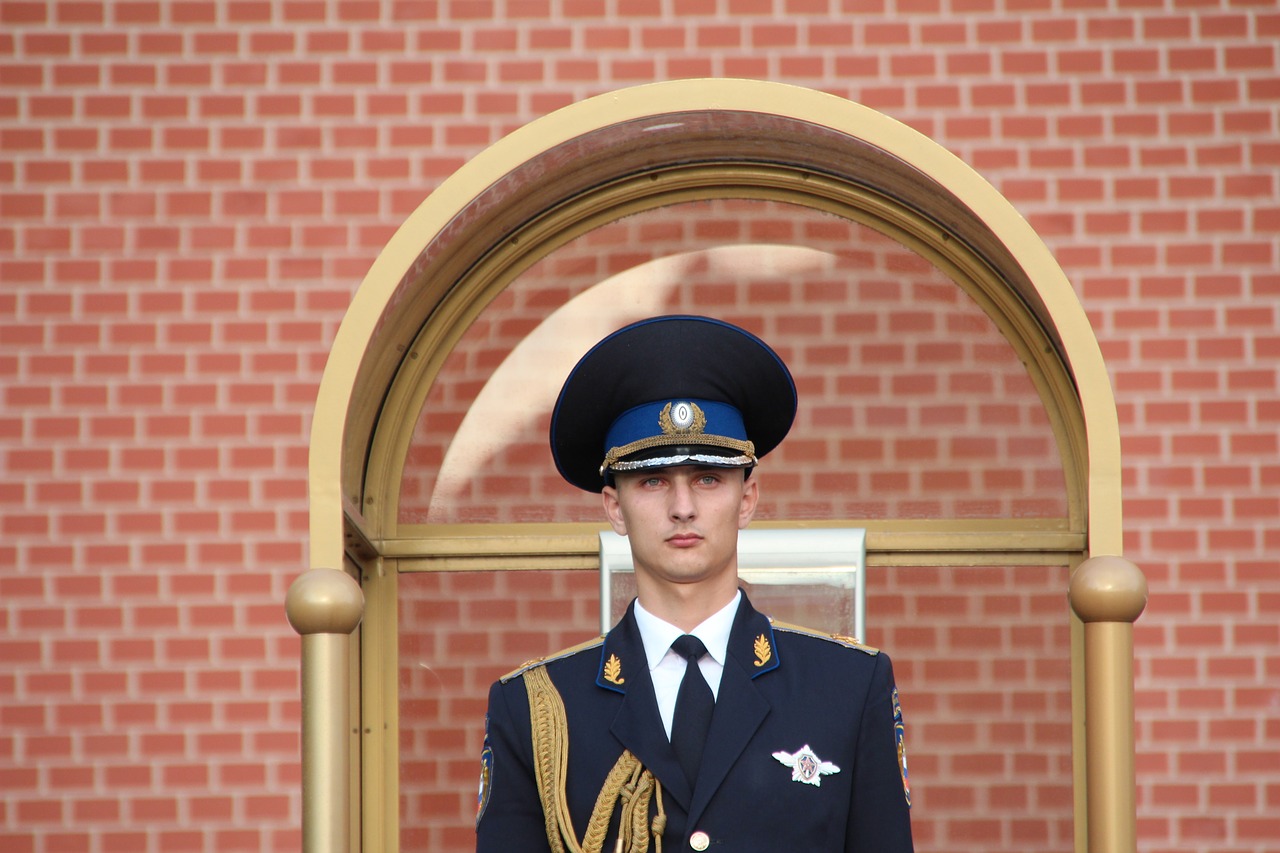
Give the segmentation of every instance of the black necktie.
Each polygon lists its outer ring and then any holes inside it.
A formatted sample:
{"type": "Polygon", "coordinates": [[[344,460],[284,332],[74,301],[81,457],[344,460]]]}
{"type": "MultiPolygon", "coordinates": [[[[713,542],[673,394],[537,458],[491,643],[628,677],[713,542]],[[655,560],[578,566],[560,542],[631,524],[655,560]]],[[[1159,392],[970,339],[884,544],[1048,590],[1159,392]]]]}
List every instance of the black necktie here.
{"type": "Polygon", "coordinates": [[[695,781],[715,702],[713,695],[699,668],[698,661],[707,652],[703,642],[691,635],[683,635],[673,642],[672,648],[687,660],[686,670],[677,695],[672,728],[672,746],[691,785],[695,781]]]}

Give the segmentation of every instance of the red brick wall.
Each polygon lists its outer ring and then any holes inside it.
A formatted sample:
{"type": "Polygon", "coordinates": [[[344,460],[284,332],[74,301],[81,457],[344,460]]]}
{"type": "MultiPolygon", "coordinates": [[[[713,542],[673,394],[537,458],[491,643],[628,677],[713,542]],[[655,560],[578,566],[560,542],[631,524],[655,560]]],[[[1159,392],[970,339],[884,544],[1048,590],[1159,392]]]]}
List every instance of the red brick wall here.
{"type": "Polygon", "coordinates": [[[1147,571],[1153,598],[1137,630],[1140,847],[1145,851],[1266,851],[1280,846],[1280,584],[1273,555],[1280,549],[1280,320],[1280,126],[1280,14],[1273,3],[826,3],[630,4],[576,3],[66,2],[0,1],[0,514],[0,848],[16,851],[297,850],[297,644],[281,615],[286,584],[306,565],[305,462],[309,416],[325,354],[352,291],[391,232],[446,174],[502,133],[587,94],[653,80],[706,75],[753,76],[803,84],[848,96],[918,127],[971,163],[1013,201],[1050,244],[1093,320],[1116,385],[1125,457],[1127,550],[1147,571]]]}

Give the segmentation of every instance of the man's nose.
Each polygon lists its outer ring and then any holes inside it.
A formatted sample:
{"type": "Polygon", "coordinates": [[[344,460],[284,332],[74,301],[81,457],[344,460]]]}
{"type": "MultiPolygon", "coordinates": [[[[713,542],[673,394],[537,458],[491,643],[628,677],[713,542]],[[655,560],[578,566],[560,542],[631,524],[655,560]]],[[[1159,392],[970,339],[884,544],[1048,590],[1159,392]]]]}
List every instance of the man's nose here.
{"type": "Polygon", "coordinates": [[[672,483],[671,498],[669,510],[673,519],[688,520],[695,516],[696,511],[691,484],[683,478],[675,478],[672,483]]]}

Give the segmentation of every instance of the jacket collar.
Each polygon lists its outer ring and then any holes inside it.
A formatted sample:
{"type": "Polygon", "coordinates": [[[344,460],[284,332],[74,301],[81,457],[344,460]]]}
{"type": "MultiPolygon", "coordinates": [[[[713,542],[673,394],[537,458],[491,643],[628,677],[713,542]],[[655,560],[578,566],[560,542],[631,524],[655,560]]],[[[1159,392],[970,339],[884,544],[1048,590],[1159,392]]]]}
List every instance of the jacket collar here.
{"type": "MultiPolygon", "coordinates": [[[[637,603],[633,600],[623,617],[604,638],[596,681],[599,687],[625,695],[638,684],[635,678],[643,669],[645,685],[652,687],[647,676],[650,664],[636,620],[635,608],[637,603]]],[[[730,661],[734,661],[753,679],[778,667],[780,660],[769,618],[755,610],[745,593],[741,591],[741,599],[730,633],[724,660],[726,667],[730,661]]]]}

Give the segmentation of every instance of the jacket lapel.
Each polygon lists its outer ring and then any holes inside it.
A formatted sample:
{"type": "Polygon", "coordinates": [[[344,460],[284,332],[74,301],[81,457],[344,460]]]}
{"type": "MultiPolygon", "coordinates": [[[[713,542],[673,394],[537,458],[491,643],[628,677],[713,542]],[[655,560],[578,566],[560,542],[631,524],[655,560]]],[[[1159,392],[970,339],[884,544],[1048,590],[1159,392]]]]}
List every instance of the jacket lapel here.
{"type": "Polygon", "coordinates": [[[642,641],[634,619],[633,604],[622,619],[607,635],[602,649],[601,666],[596,683],[601,687],[622,694],[622,701],[612,722],[610,731],[626,749],[630,750],[657,778],[668,793],[685,809],[689,809],[692,792],[668,739],[658,709],[642,641]],[[621,664],[620,675],[609,676],[614,670],[605,671],[612,655],[621,664]]]}

